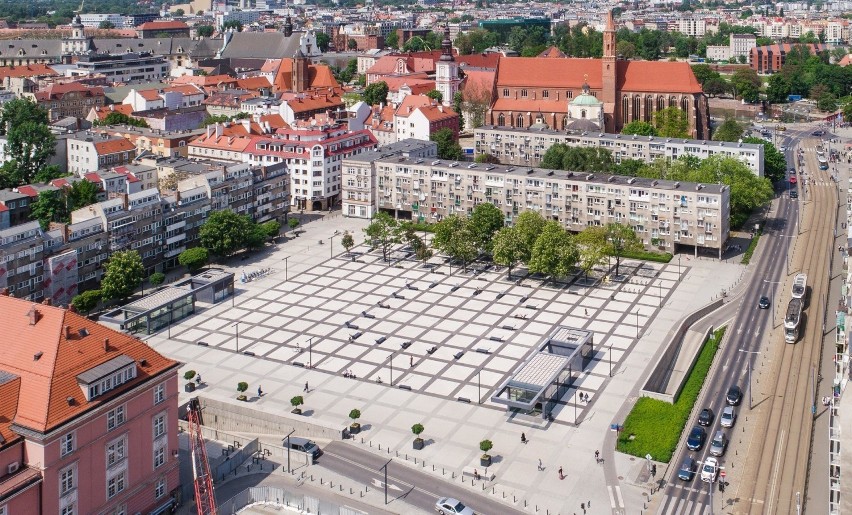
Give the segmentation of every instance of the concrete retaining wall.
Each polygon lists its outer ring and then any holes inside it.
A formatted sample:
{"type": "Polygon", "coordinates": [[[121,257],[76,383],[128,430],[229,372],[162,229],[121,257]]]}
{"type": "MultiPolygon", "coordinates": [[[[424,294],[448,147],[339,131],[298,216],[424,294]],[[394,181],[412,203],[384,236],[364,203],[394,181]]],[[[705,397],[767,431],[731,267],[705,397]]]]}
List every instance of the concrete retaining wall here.
{"type": "MultiPolygon", "coordinates": [[[[669,379],[666,384],[664,391],[660,392],[644,390],[641,391],[642,395],[664,401],[673,404],[677,399],[685,385],[685,381],[689,376],[704,344],[710,336],[714,329],[712,325],[708,325],[703,332],[699,340],[700,344],[694,345],[692,349],[684,350],[692,355],[680,359],[676,358],[676,362],[682,363],[682,359],[688,359],[688,366],[682,374],[676,374],[668,373],[669,379]]],[[[671,363],[671,367],[674,367],[675,363],[671,363]]]]}
{"type": "MultiPolygon", "coordinates": [[[[282,438],[295,429],[294,436],[333,441],[348,438],[348,425],[334,425],[312,420],[308,417],[287,412],[281,413],[269,413],[254,409],[248,406],[237,405],[199,396],[198,398],[201,404],[203,424],[207,428],[228,432],[244,433],[251,435],[272,435],[282,438]]],[[[185,405],[180,410],[182,419],[186,409],[185,405]]],[[[224,441],[230,441],[227,437],[224,441]]]]}
{"type": "MultiPolygon", "coordinates": [[[[683,349],[684,337],[693,324],[724,304],[724,298],[719,298],[691,313],[682,320],[661,357],[654,371],[650,375],[640,394],[671,402],[677,397],[688,374],[684,374],[680,379],[679,384],[671,384],[673,370],[679,359],[682,352],[691,352],[695,354],[689,358],[690,364],[689,369],[690,371],[699,353],[701,346],[691,349],[683,349]]],[[[705,328],[705,333],[709,334],[711,327],[705,328]]]]}

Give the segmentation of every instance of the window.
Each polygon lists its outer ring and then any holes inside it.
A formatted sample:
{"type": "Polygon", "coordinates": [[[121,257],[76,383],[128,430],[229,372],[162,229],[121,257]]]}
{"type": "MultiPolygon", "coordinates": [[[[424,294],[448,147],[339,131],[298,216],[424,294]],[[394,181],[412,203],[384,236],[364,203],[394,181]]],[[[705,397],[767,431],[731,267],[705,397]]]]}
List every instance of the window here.
{"type": "Polygon", "coordinates": [[[154,438],[157,438],[165,434],[165,418],[166,418],[165,414],[157,415],[153,420],[154,438]]]}
{"type": "Polygon", "coordinates": [[[527,89],[522,89],[521,92],[521,97],[527,98],[526,97],[528,96],[527,89]]]}
{"type": "Polygon", "coordinates": [[[542,93],[542,98],[549,98],[549,91],[547,90],[543,90],[542,93]]]}
{"type": "Polygon", "coordinates": [[[122,471],[108,480],[107,485],[107,497],[111,498],[124,490],[126,485],[125,482],[125,477],[126,471],[122,471]]]}
{"type": "Polygon", "coordinates": [[[165,384],[160,384],[155,387],[154,392],[154,404],[159,404],[165,400],[165,384]]]}
{"type": "Polygon", "coordinates": [[[119,506],[114,510],[112,515],[126,515],[127,513],[127,509],[126,504],[123,504],[119,506]]]}
{"type": "Polygon", "coordinates": [[[501,113],[498,117],[498,120],[497,125],[500,126],[505,126],[505,118],[504,114],[501,113]]]}
{"type": "Polygon", "coordinates": [[[165,463],[165,447],[158,447],[160,448],[155,448],[153,458],[153,465],[154,469],[155,469],[161,466],[165,463]]]}
{"type": "Polygon", "coordinates": [[[166,478],[163,478],[158,479],[155,488],[155,498],[160,498],[164,496],[166,492],[166,478]]]}
{"type": "Polygon", "coordinates": [[[60,515],[74,515],[76,506],[76,503],[72,503],[70,504],[62,507],[60,511],[60,515]]]}
{"type": "Polygon", "coordinates": [[[60,495],[64,495],[74,489],[76,485],[75,478],[75,467],[74,466],[64,469],[60,474],[60,495]]]}
{"type": "Polygon", "coordinates": [[[65,435],[61,437],[60,442],[60,455],[64,456],[74,451],[74,432],[65,435]]]}
{"type": "Polygon", "coordinates": [[[109,411],[107,417],[107,422],[108,430],[111,430],[125,422],[125,406],[120,406],[109,411]]]}
{"type": "Polygon", "coordinates": [[[126,438],[122,437],[109,443],[106,448],[107,462],[107,468],[123,460],[126,456],[126,438]]]}

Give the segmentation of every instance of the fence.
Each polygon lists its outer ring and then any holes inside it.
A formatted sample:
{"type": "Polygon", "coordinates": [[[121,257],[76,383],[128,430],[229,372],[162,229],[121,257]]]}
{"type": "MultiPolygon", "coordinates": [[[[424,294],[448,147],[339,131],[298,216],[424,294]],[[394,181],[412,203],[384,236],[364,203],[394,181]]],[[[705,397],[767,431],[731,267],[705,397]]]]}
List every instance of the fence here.
{"type": "Polygon", "coordinates": [[[231,515],[250,504],[269,504],[273,506],[285,506],[295,508],[303,512],[322,515],[366,515],[364,512],[313,497],[301,494],[295,494],[282,488],[266,486],[248,488],[218,506],[218,513],[225,515],[231,515]]]}

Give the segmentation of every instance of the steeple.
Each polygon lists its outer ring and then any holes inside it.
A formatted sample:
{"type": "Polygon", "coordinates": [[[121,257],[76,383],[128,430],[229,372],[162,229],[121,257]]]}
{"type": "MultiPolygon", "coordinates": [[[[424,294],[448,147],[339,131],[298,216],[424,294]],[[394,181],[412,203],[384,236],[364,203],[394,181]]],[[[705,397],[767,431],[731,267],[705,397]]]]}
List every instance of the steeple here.
{"type": "Polygon", "coordinates": [[[607,16],[606,27],[603,33],[603,57],[615,57],[616,45],[616,31],[612,11],[608,11],[607,16]]]}
{"type": "MultiPolygon", "coordinates": [[[[604,121],[606,128],[606,132],[615,132],[615,120],[618,119],[620,112],[620,102],[617,102],[617,95],[616,88],[617,80],[616,43],[616,30],[612,11],[607,11],[606,27],[603,34],[602,79],[600,98],[604,105],[604,121]]],[[[589,86],[584,85],[584,89],[589,86]]]]}
{"type": "Polygon", "coordinates": [[[442,54],[439,61],[454,61],[454,58],[452,54],[452,43],[450,37],[450,33],[449,24],[445,24],[444,37],[442,44],[442,54]]]}
{"type": "Polygon", "coordinates": [[[293,26],[291,18],[289,14],[286,17],[285,22],[283,28],[285,37],[289,37],[292,36],[293,30],[293,26]]]}

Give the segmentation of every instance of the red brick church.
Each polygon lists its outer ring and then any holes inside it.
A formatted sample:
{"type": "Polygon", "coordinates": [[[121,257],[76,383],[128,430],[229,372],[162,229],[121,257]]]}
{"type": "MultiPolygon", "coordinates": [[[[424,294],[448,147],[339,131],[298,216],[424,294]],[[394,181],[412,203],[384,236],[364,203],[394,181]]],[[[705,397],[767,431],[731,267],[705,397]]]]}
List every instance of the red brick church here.
{"type": "Polygon", "coordinates": [[[492,104],[485,123],[499,126],[528,127],[540,119],[552,129],[567,129],[571,122],[568,109],[569,103],[574,97],[582,94],[584,82],[588,83],[589,93],[603,103],[605,131],[610,133],[619,132],[624,125],[635,120],[652,122],[654,112],[675,105],[686,112],[690,123],[689,132],[694,139],[710,139],[708,102],[688,63],[681,62],[633,61],[616,58],[616,32],[611,12],[604,33],[603,57],[599,59],[587,59],[555,57],[508,58],[500,59],[497,69],[492,104]]]}

